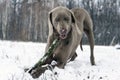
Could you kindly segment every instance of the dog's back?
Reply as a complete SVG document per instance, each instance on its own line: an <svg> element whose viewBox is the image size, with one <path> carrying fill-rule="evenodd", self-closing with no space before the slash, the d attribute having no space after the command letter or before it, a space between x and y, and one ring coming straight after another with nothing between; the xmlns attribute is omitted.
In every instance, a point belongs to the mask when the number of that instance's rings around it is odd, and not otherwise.
<svg viewBox="0 0 120 80"><path fill-rule="evenodd" d="M89 14L85 9L81 8L74 8L70 10L74 13L74 15L77 21L78 26L82 32L84 29L92 28L91 29L93 28L93 24L91 18ZM84 24L81 24L82 23Z"/></svg>

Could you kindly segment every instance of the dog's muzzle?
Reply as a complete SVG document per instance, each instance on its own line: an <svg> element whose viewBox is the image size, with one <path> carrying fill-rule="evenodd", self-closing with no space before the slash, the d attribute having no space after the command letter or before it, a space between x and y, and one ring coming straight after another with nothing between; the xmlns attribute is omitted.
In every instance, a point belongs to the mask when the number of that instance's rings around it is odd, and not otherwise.
<svg viewBox="0 0 120 80"><path fill-rule="evenodd" d="M66 39L67 35L67 30L64 28L63 27L60 31L60 38L62 39Z"/></svg>

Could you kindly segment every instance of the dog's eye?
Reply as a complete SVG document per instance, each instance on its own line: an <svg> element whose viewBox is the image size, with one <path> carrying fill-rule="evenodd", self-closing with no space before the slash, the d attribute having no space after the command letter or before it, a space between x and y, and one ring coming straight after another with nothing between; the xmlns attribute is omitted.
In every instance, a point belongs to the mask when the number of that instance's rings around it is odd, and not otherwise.
<svg viewBox="0 0 120 80"><path fill-rule="evenodd" d="M67 22L70 20L66 17L64 17L64 21L68 21Z"/></svg>
<svg viewBox="0 0 120 80"><path fill-rule="evenodd" d="M60 18L56 18L55 21L58 22L60 21Z"/></svg>

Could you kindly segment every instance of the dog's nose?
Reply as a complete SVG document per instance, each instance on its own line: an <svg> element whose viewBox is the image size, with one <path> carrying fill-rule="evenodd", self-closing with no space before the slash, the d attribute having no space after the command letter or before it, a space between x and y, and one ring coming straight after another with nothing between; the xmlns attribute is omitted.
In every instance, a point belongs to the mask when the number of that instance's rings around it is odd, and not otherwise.
<svg viewBox="0 0 120 80"><path fill-rule="evenodd" d="M66 34L67 30L64 28L63 27L60 31L61 34Z"/></svg>

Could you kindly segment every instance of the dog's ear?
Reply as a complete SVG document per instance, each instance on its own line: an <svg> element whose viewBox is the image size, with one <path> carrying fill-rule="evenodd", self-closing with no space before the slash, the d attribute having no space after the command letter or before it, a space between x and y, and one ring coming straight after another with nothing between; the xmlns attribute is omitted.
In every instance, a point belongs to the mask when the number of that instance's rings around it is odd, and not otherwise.
<svg viewBox="0 0 120 80"><path fill-rule="evenodd" d="M53 35L53 29L52 16L52 12L53 11L49 12L48 16L48 20L49 32L49 36Z"/></svg>
<svg viewBox="0 0 120 80"><path fill-rule="evenodd" d="M72 11L70 11L71 15L71 16L72 21L71 19L72 23L75 23L76 21L74 14Z"/></svg>

